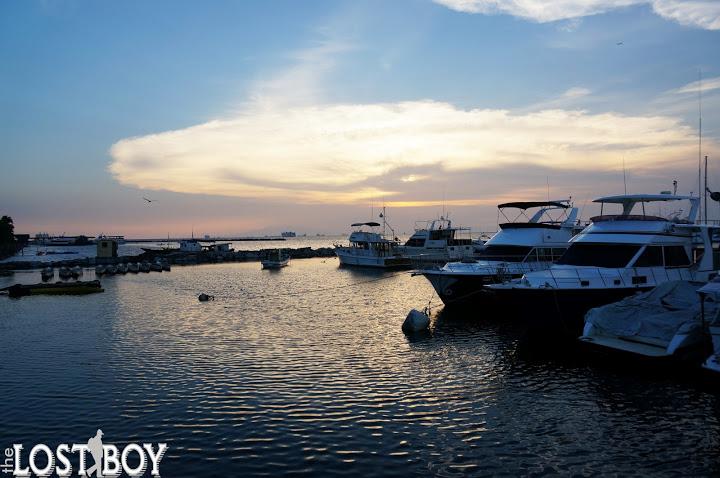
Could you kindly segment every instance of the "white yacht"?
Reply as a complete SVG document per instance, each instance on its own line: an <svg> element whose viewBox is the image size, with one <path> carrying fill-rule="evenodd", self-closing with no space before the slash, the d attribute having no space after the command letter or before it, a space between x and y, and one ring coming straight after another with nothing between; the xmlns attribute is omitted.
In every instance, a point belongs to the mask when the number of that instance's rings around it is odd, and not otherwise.
<svg viewBox="0 0 720 478"><path fill-rule="evenodd" d="M363 223L355 223L350 226L354 228L349 237L350 246L335 245L335 251L341 265L380 268L408 268L412 265L410 259L403 254L399 241L395 239L386 239L384 232L377 231L381 224L374 222L365 222ZM383 212L383 230L387 227Z"/></svg>
<svg viewBox="0 0 720 478"><path fill-rule="evenodd" d="M479 293L486 284L501 282L505 279L521 277L526 272L546 269L563 254L569 245L568 242L577 230L577 219L578 211L569 200L514 202L498 204L498 214L506 221L499 224L500 230L487 241L484 246L476 255L477 260L469 259L445 264L442 268L421 270L417 273L423 275L430 281L438 295L445 304L455 306L472 304L483 300L485 295Z"/></svg>
<svg viewBox="0 0 720 478"><path fill-rule="evenodd" d="M441 216L440 219L417 223L414 233L401 248L402 252L416 262L446 262L450 260L460 260L473 257L474 249L469 228L453 227L451 220ZM467 237L458 237L464 233Z"/></svg>
<svg viewBox="0 0 720 478"><path fill-rule="evenodd" d="M583 324L582 319L589 309L618 301L630 295L649 290L660 284L675 280L707 282L715 273L711 239L714 228L705 225L695 224L700 198L665 194L625 195L599 198L594 201L601 204L601 215L591 218L591 224L571 240L571 245L559 261L546 270L525 273L520 279L486 287L498 304L510 308L518 305L536 322L553 317L568 330L581 331ZM682 200L690 203L689 213L683 217L683 209L664 216L660 211L664 205L679 206ZM618 214L603 214L605 207L622 207ZM659 211L657 215L647 214L650 209Z"/></svg>

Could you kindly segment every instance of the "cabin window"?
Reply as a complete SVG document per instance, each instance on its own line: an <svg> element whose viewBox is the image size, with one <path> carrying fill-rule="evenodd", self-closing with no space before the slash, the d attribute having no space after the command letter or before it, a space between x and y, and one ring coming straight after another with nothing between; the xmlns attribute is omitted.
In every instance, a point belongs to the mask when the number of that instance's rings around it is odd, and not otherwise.
<svg viewBox="0 0 720 478"><path fill-rule="evenodd" d="M686 251L683 246L664 246L665 264L666 267L681 267L690 265L690 261Z"/></svg>
<svg viewBox="0 0 720 478"><path fill-rule="evenodd" d="M424 246L425 240L420 238L410 238L406 243L405 245L409 247L422 247Z"/></svg>
<svg viewBox="0 0 720 478"><path fill-rule="evenodd" d="M625 267L640 249L641 245L613 244L572 243L567 250L557 263L562 265L587 266L614 268Z"/></svg>
<svg viewBox="0 0 720 478"><path fill-rule="evenodd" d="M663 267L663 252L661 246L647 246L643 252L637 260L634 265L636 267Z"/></svg>
<svg viewBox="0 0 720 478"><path fill-rule="evenodd" d="M512 246L488 245L480 252L480 259L495 261L514 262L522 262L528 254L533 248L525 246Z"/></svg>

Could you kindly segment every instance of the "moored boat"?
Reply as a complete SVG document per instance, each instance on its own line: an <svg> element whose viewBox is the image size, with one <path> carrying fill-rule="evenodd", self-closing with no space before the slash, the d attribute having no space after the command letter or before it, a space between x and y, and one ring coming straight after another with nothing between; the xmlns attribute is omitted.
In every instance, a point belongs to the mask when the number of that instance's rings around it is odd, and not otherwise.
<svg viewBox="0 0 720 478"><path fill-rule="evenodd" d="M283 257L280 248L277 251L277 257L269 257L265 259L261 260L262 269L280 269L287 266L289 262L290 258L288 257Z"/></svg>
<svg viewBox="0 0 720 478"><path fill-rule="evenodd" d="M354 228L349 237L349 246L335 245L335 253L339 259L341 265L387 269L394 268L411 268L411 260L403 254L399 242L396 238L388 239L385 232L389 227L386 220L384 207L381 216L383 221L381 233L378 228L382 225L374 221L368 222L354 223L350 226Z"/></svg>
<svg viewBox="0 0 720 478"><path fill-rule="evenodd" d="M598 350L655 361L673 361L699 364L707 358L710 342L704 318L701 309L713 317L717 316L719 306L717 302L711 300L701 305L701 298L698 294L704 284L685 281L671 281L661 284L647 292L627 297L621 301L592 309L586 314L583 335L578 339L584 344Z"/></svg>
<svg viewBox="0 0 720 478"><path fill-rule="evenodd" d="M605 196L594 201L601 204L601 215L591 218L591 224L571 240L571 244L563 256L547 270L524 273L521 279L486 286L496 304L508 310L521 311L522 315L537 325L545 326L549 321L561 326L571 335L579 336L583 326L583 318L589 309L618 301L630 295L647 291L663 283L676 280L707 282L717 268L713 258L712 236L718 228L695 223L700 200L696 197L666 194ZM680 217L685 208L666 216L646 214L647 209L669 202L687 201L691 204L687 216ZM609 205L621 206L620 214L603 214L603 208Z"/></svg>
<svg viewBox="0 0 720 478"><path fill-rule="evenodd" d="M450 262L439 268L430 268L419 270L416 274L421 274L431 283L438 296L447 307L478 305L487 299L488 295L482 293L484 286L519 277L528 272L546 269L562 256L569 245L568 241L578 232L577 217L578 211L568 199L554 201L531 201L503 203L498 205L498 215L507 221L499 224L499 231L490 238L476 254L475 258L467 258L461 261Z"/></svg>
<svg viewBox="0 0 720 478"><path fill-rule="evenodd" d="M51 280L54 276L54 269L51 267L46 267L41 270L41 277L43 281L47 281Z"/></svg>

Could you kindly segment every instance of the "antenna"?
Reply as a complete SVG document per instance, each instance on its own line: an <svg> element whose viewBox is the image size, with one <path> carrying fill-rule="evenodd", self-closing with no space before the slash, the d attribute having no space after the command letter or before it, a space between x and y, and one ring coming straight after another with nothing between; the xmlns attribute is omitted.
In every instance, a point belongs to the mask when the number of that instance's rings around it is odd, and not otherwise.
<svg viewBox="0 0 720 478"><path fill-rule="evenodd" d="M698 119L699 123L698 130L698 194L701 189L701 178L702 156L702 69L700 68L698 72ZM700 205L702 210L702 202ZM705 208L707 208L707 204L705 204Z"/></svg>
<svg viewBox="0 0 720 478"><path fill-rule="evenodd" d="M627 195L627 190L626 173L625 160L625 156L623 153L623 174L624 190L624 194Z"/></svg>
<svg viewBox="0 0 720 478"><path fill-rule="evenodd" d="M705 158L704 167L705 178L704 176L704 183L705 187L704 192L704 204L705 202L704 211L704 221L706 225L708 222L708 211L707 196L708 188L707 184L708 162L708 158L706 154Z"/></svg>
<svg viewBox="0 0 720 478"><path fill-rule="evenodd" d="M547 195L547 200L549 203L550 199L550 191L549 180L549 176L546 176Z"/></svg>

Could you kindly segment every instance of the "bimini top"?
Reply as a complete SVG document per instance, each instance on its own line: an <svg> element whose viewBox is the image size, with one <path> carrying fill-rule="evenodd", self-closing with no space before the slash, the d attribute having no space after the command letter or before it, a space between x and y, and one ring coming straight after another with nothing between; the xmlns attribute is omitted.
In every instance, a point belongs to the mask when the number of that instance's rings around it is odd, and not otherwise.
<svg viewBox="0 0 720 478"><path fill-rule="evenodd" d="M366 222L362 223L355 223L351 224L351 227L367 226L372 227L376 227L380 226L380 224L376 222Z"/></svg>
<svg viewBox="0 0 720 478"><path fill-rule="evenodd" d="M569 201L565 200L560 201L537 201L515 202L504 203L497 206L499 208L512 208L527 209L537 207L549 206L563 208L571 208Z"/></svg>

